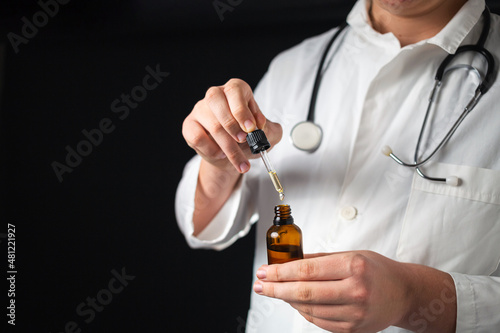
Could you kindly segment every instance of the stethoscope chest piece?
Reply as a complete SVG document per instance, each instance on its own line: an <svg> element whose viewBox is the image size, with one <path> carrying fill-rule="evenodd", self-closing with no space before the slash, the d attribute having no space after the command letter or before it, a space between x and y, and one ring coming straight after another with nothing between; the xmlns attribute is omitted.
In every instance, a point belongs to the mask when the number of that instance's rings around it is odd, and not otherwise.
<svg viewBox="0 0 500 333"><path fill-rule="evenodd" d="M320 126L310 121L305 121L298 123L292 128L291 133L291 139L294 146L298 149L309 152L313 152L320 146L322 138L322 130Z"/></svg>

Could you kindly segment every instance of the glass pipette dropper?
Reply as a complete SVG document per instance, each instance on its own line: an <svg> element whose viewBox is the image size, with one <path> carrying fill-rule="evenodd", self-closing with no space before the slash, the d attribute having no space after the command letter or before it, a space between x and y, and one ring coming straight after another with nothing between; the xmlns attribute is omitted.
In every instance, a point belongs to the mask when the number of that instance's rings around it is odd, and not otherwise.
<svg viewBox="0 0 500 333"><path fill-rule="evenodd" d="M260 155L265 165L272 182L276 190L279 194L280 200L283 201L284 199L284 191L276 172L272 166L269 159L267 152L268 151L262 151L261 150Z"/></svg>
<svg viewBox="0 0 500 333"><path fill-rule="evenodd" d="M267 138L262 130L255 130L247 135L247 142L253 154L260 154L262 160L264 164L274 186L276 190L279 194L280 200L283 201L285 196L283 188L280 182L276 171L273 167L268 156L267 151L270 147L270 145Z"/></svg>

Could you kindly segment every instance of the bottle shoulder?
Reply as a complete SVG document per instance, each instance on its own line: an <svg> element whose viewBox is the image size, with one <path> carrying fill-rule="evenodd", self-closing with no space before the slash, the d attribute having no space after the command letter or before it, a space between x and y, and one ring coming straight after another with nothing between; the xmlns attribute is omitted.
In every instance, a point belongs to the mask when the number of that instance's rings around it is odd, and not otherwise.
<svg viewBox="0 0 500 333"><path fill-rule="evenodd" d="M297 231L301 233L301 229L294 223L290 224L280 225L275 225L273 224L268 230L268 234L273 232L296 231Z"/></svg>

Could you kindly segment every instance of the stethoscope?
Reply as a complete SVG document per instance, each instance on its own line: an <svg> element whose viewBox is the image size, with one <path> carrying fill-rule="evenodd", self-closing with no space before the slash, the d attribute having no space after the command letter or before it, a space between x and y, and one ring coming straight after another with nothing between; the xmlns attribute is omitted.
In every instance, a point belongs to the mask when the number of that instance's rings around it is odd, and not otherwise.
<svg viewBox="0 0 500 333"><path fill-rule="evenodd" d="M448 55L441 63L436 73L434 86L430 95L429 102L416 145L413 163L404 162L394 154L389 146L382 147L382 152L402 166L414 168L418 174L425 179L432 181L443 182L449 185L458 186L460 180L455 176L450 176L446 178L437 178L428 176L422 171L421 166L428 162L450 139L465 118L477 104L482 95L484 95L492 85L494 80L493 73L495 66L495 60L489 51L483 47L489 34L490 26L490 10L486 7L482 14L484 21L483 28L478 42L474 45L465 45L458 48L455 54ZM472 70L478 77L481 82L476 89L474 95L464 109L462 113L442 140L432 152L425 158L419 160L418 154L424 132L433 102L435 101L439 93L442 83L443 77L451 71L458 69L463 69ZM291 131L291 139L293 144L297 149L312 153L318 149L321 143L323 135L321 127L314 122L315 107L319 89L324 70L323 68L328 54L332 46L348 25L345 21L330 40L326 46L318 67L312 93L307 120L300 122L293 127ZM487 70L484 79L481 74L477 69L470 65L457 65L447 68L451 61L459 54L466 52L475 52L480 54L487 60Z"/></svg>

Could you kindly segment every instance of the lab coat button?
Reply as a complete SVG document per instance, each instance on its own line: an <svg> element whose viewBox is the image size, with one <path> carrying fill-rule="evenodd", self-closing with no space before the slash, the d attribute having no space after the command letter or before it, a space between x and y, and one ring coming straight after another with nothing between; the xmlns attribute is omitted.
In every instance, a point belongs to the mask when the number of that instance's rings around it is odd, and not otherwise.
<svg viewBox="0 0 500 333"><path fill-rule="evenodd" d="M357 215L357 210L356 208L352 206L348 206L341 209L340 214L341 217L346 220L353 220Z"/></svg>

